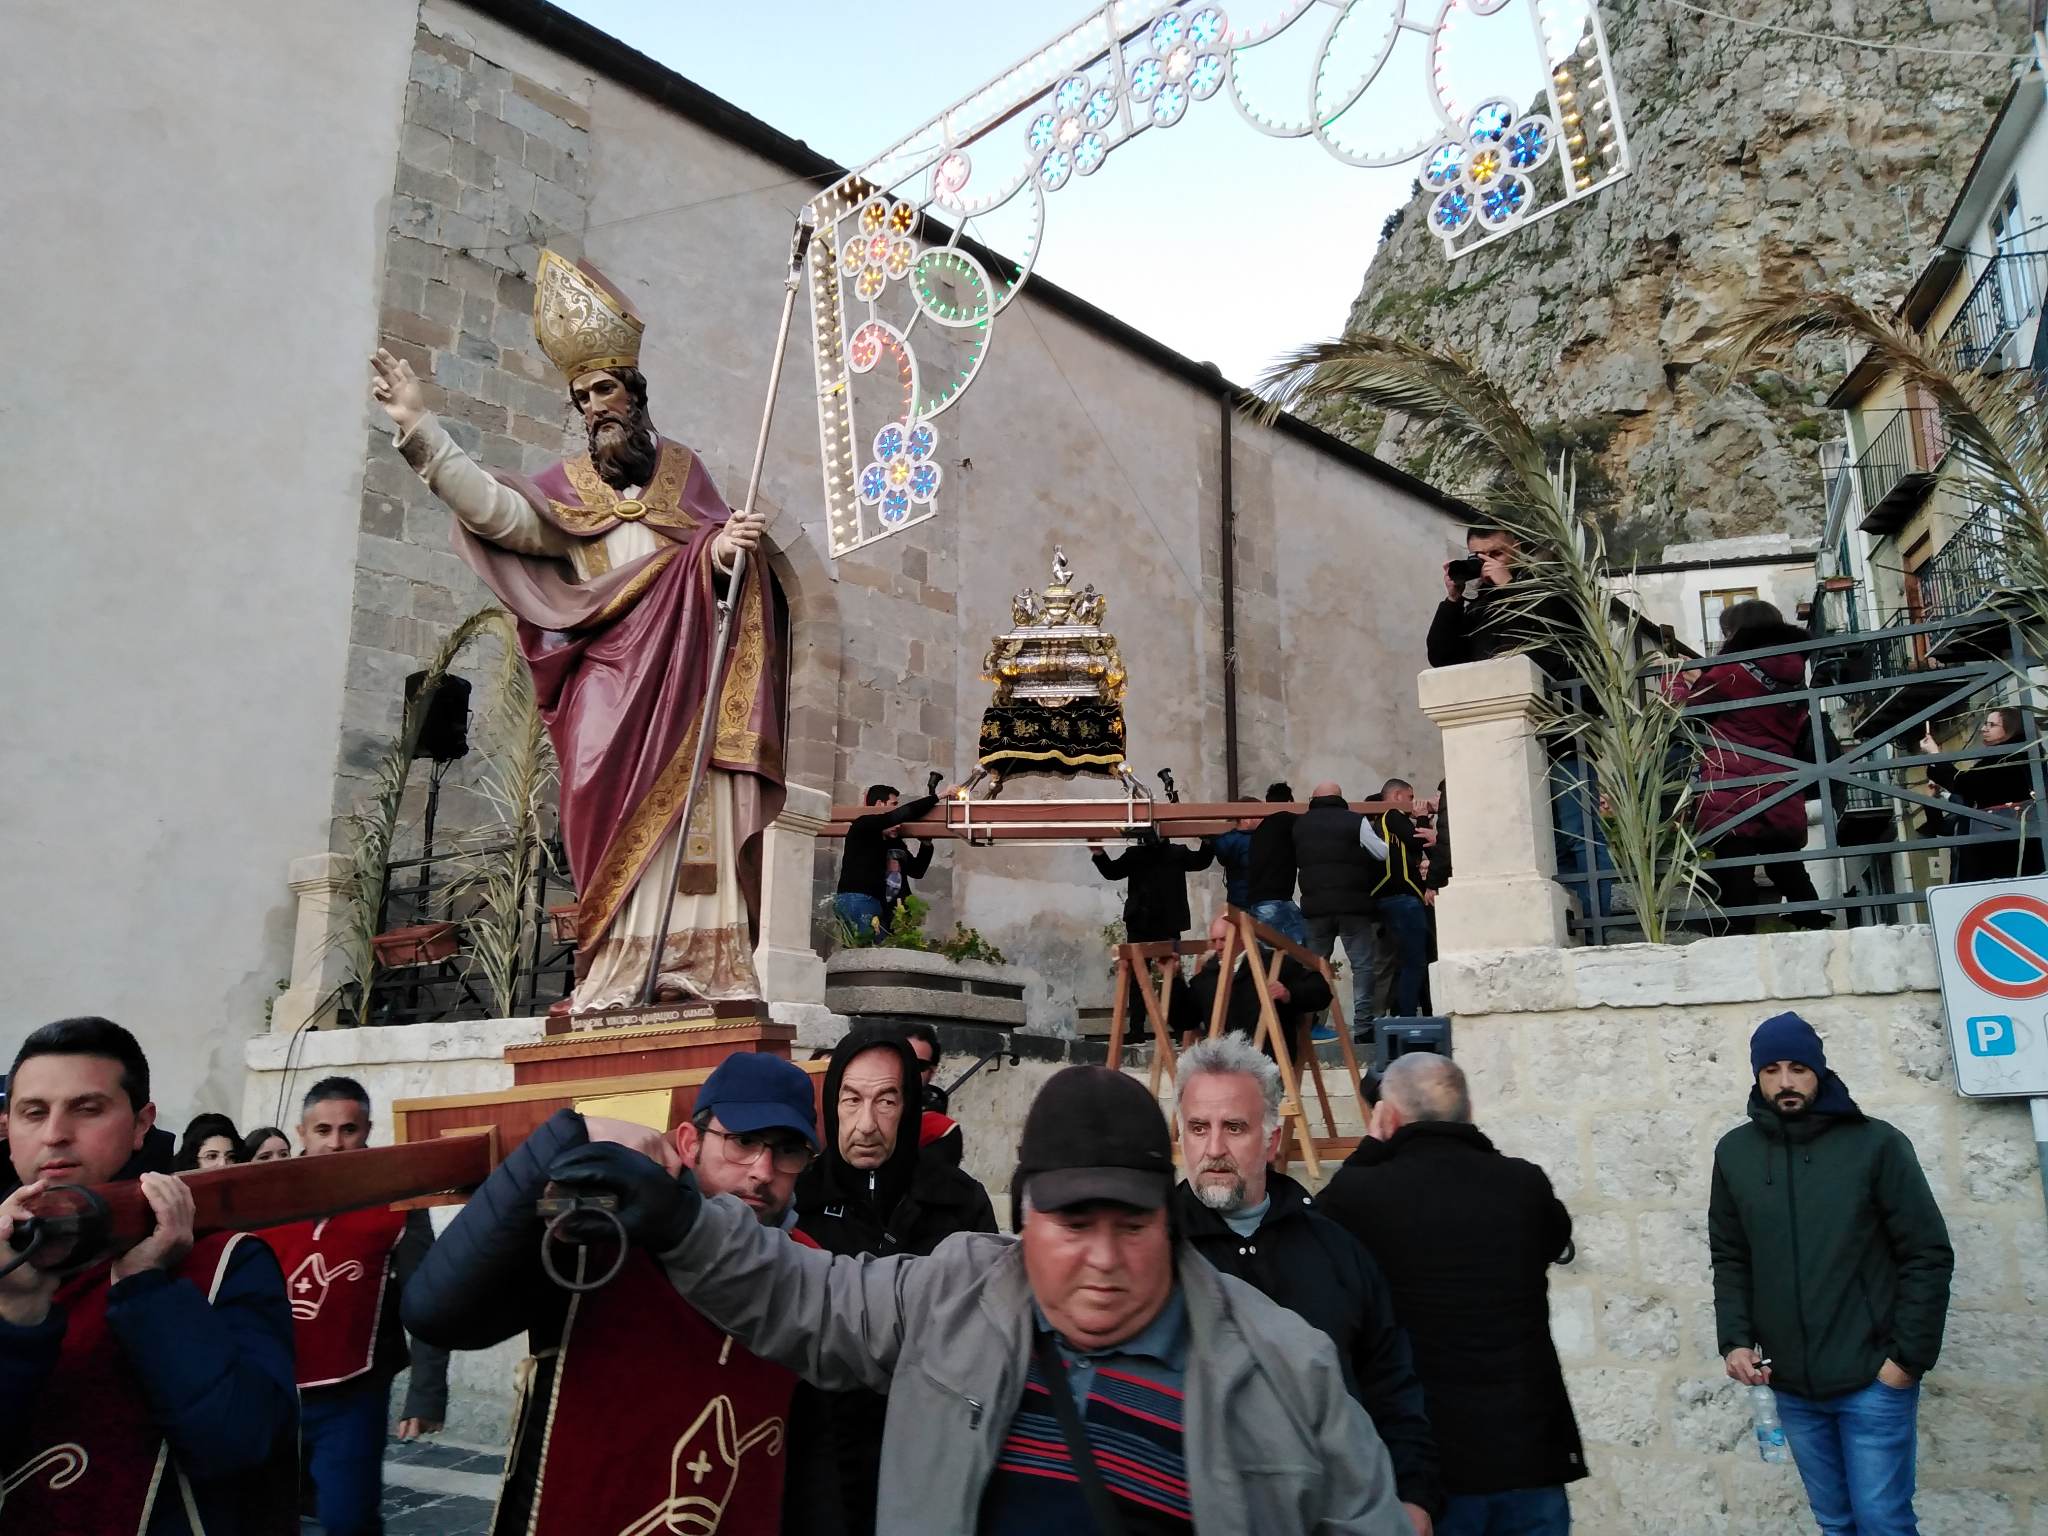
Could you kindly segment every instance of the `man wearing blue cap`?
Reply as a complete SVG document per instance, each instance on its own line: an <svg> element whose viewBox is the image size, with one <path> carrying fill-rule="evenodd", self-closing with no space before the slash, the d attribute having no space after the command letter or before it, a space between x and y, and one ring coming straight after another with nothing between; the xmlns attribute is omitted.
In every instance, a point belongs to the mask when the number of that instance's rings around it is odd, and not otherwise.
<svg viewBox="0 0 2048 1536"><path fill-rule="evenodd" d="M1715 1149L1708 1228L1719 1340L1729 1376L1747 1386L1770 1385L1816 1521L1826 1536L1908 1536L1917 1530L1913 1504L1919 1382L1940 1354L1954 1258L1944 1221L1908 1137L1889 1124L1864 1116L1827 1063L1821 1040L1804 1018L1788 1012L1763 1021L1752 1037L1748 1123L1726 1134Z"/></svg>
<svg viewBox="0 0 2048 1536"><path fill-rule="evenodd" d="M793 1186L819 1148L812 1078L790 1061L761 1052L728 1055L701 1086L690 1119L666 1135L629 1123L561 1110L514 1151L460 1213L404 1294L405 1325L420 1338L454 1349L481 1349L524 1330L530 1341L514 1438L493 1529L502 1536L587 1536L588 1532L710 1530L758 1535L836 1530L839 1502L821 1398L792 1372L753 1355L681 1298L656 1260L636 1248L615 1277L596 1290L575 1294L550 1280L542 1261L543 1225L535 1210L555 1160L598 1142L629 1146L674 1175L688 1169L706 1192L734 1196L761 1224L815 1247L793 1227ZM589 1247L553 1243L552 1265L570 1278L600 1275L616 1251L603 1240Z"/></svg>

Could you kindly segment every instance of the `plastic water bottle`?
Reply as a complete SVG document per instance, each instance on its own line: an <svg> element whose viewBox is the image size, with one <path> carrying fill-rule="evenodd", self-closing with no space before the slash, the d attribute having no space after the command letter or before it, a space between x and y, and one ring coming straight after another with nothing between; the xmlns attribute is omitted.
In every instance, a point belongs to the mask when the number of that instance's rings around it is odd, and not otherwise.
<svg viewBox="0 0 2048 1536"><path fill-rule="evenodd" d="M1752 1409L1752 1421L1761 1459L1767 1463L1784 1463L1792 1460L1776 1405L1775 1394L1768 1385L1759 1384L1748 1388Z"/></svg>

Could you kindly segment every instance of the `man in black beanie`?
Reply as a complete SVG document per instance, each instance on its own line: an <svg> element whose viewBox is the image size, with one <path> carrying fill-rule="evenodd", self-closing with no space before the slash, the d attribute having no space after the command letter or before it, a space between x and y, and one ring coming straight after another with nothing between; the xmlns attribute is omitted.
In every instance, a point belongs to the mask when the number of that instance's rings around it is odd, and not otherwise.
<svg viewBox="0 0 2048 1536"><path fill-rule="evenodd" d="M1752 1035L1748 1123L1726 1134L1715 1149L1708 1226L1719 1342L1729 1376L1748 1386L1770 1385L1815 1517L1823 1532L1912 1533L1917 1411L1921 1379L1939 1357L1954 1260L1946 1226L1909 1139L1893 1126L1864 1116L1827 1063L1821 1039L1803 1017L1787 1012L1765 1020Z"/></svg>
<svg viewBox="0 0 2048 1536"><path fill-rule="evenodd" d="M1329 1337L1240 1281L1220 1275L1174 1233L1168 1204L1175 1173L1166 1120L1142 1083L1104 1067L1071 1066L1048 1079L1028 1112L1011 1187L1016 1236L956 1234L928 1257L832 1255L779 1240L729 1198L703 1200L694 1184L615 1144L580 1147L550 1168L552 1179L570 1193L611 1195L631 1239L659 1257L679 1292L742 1345L829 1391L860 1387L888 1394L876 1526L897 1536L1007 1536L1055 1530L1114 1532L1339 1530L1359 1536L1412 1536L1383 1444L1352 1397Z"/></svg>

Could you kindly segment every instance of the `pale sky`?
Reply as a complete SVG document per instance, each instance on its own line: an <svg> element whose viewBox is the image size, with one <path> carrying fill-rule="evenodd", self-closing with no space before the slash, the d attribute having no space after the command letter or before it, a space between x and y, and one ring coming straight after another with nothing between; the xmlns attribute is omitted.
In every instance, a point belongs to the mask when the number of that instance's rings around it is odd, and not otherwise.
<svg viewBox="0 0 2048 1536"><path fill-rule="evenodd" d="M1364 169L1341 164L1312 140L1273 140L1245 123L1225 92L1193 105L1182 122L1119 148L1096 176L1075 179L1050 199L1038 272L1198 361L1214 361L1235 382L1250 384L1274 356L1340 331L1388 214L1406 200L1417 166ZM847 166L863 163L1024 57L1091 9L1075 0L996 5L983 0L908 0L894 7L816 0L556 0L565 8L772 126ZM1523 0L1512 0L1501 13L1471 25L1471 41L1450 50L1450 68L1471 93L1530 100L1542 76ZM1409 34L1350 122L1366 111L1396 137L1429 118L1421 91L1422 40ZM1240 0L1225 8L1237 26L1282 9L1281 0ZM1383 25L1403 0L1364 0L1358 20ZM1012 249L999 218L968 230L996 250ZM1312 43L1326 24L1307 16L1289 35ZM1433 19L1438 5L1407 0L1410 9ZM1306 55L1294 64L1307 80Z"/></svg>

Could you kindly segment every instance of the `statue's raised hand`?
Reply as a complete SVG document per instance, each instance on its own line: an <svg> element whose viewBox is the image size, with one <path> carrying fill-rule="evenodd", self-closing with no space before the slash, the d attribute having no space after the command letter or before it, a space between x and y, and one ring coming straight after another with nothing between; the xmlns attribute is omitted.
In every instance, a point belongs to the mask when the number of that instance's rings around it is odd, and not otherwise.
<svg viewBox="0 0 2048 1536"><path fill-rule="evenodd" d="M376 378L372 388L373 396L398 429L401 436L409 434L427 410L423 388L409 363L381 347L373 354L371 365Z"/></svg>

